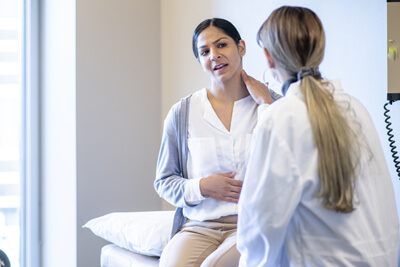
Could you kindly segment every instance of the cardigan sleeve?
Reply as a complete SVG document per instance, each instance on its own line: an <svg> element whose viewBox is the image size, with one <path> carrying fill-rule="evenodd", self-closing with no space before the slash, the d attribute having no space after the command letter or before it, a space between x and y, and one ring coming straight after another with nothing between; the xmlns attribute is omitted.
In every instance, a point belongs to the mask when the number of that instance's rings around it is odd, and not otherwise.
<svg viewBox="0 0 400 267"><path fill-rule="evenodd" d="M157 164L156 177L154 184L155 189L159 195L171 204L177 207L193 206L186 202L184 197L185 187L188 180L187 178L183 177L183 172L181 169L181 165L179 155L182 154L181 148L178 143L178 138L182 137L178 136L179 118L179 114L181 111L181 107L180 103L176 103L171 109L164 122L164 130Z"/></svg>

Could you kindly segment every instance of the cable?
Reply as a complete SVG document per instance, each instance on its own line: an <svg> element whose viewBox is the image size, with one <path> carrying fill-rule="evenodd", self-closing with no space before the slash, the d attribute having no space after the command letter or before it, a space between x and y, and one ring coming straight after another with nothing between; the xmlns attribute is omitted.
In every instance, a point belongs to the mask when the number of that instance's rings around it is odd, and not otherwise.
<svg viewBox="0 0 400 267"><path fill-rule="evenodd" d="M392 104L392 101L385 103L384 108L385 109L384 116L386 117L385 121L387 125L386 127L387 131L387 135L389 136L388 141L389 141L389 145L391 148L392 155L393 159L394 164L395 162L395 167L399 177L399 181L400 179L400 165L399 156L397 156L397 153L395 144L395 140L393 140L394 136L391 132L393 131L393 129L389 127L393 124L388 120L391 118L388 113L389 113L390 110L386 107L390 104Z"/></svg>

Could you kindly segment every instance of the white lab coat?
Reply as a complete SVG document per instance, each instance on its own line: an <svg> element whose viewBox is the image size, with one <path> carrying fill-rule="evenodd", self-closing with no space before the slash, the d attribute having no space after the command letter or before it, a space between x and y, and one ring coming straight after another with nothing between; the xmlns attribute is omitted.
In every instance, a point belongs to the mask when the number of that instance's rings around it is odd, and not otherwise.
<svg viewBox="0 0 400 267"><path fill-rule="evenodd" d="M340 213L325 209L321 204L321 200L315 197L319 187L319 179L317 173L318 154L314 143L310 124L298 82L291 85L285 97L275 103L265 110L254 132L251 152L239 203L239 213L237 247L241 254L240 266L380 266L397 266L399 249L399 225L393 187L379 139L371 118L361 103L343 92L339 81L333 81L335 100L340 102L348 117L357 120L352 124L357 131L362 131L360 138L368 143L371 153L363 153L361 160L361 171L356 183L355 191L359 202L354 213Z"/></svg>

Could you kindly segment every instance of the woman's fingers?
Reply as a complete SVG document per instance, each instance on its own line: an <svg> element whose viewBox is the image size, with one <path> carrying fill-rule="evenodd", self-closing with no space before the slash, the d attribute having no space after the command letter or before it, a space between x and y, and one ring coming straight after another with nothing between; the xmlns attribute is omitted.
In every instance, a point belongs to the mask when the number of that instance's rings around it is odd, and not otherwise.
<svg viewBox="0 0 400 267"><path fill-rule="evenodd" d="M273 101L270 94L268 87L268 83L262 83L256 79L250 76L243 70L242 73L242 78L250 94L256 103L260 105L266 103L271 104Z"/></svg>
<svg viewBox="0 0 400 267"><path fill-rule="evenodd" d="M220 175L221 175L232 178L233 177L236 175L236 171L231 171L233 172L224 173L220 173Z"/></svg>
<svg viewBox="0 0 400 267"><path fill-rule="evenodd" d="M243 70L242 73L242 78L246 85L247 85L248 80L248 76L246 72Z"/></svg>
<svg viewBox="0 0 400 267"><path fill-rule="evenodd" d="M210 197L216 199L216 200L232 202L236 203L239 198L243 182L239 180L232 179L236 174L235 170L232 172L224 173L220 173L209 176L200 180L200 190L202 195Z"/></svg>

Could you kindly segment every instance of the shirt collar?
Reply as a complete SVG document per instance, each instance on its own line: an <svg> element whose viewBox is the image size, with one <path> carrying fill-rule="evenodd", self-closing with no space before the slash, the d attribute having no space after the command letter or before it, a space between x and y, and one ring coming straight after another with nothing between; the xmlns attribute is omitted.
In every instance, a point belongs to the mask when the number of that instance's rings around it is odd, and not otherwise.
<svg viewBox="0 0 400 267"><path fill-rule="evenodd" d="M298 81L297 77L293 76L289 77L283 84L282 87L281 91L282 89L282 94L285 96L287 92L287 91L291 84L296 82L297 81Z"/></svg>
<svg viewBox="0 0 400 267"><path fill-rule="evenodd" d="M293 95L298 96L302 95L300 87L300 81L296 81L298 82L291 83L288 87L285 96L289 96ZM330 82L333 86L334 89L338 91L341 90L343 90L341 84L340 80L336 79L338 80L334 80L330 81L326 80L324 81ZM331 88L327 88L328 90Z"/></svg>
<svg viewBox="0 0 400 267"><path fill-rule="evenodd" d="M212 125L212 126L225 133L230 134L230 133L225 127L218 117L211 104L207 96L207 90L205 87L202 92L202 99L204 107L203 119ZM249 96L245 97L234 102L234 104L232 116L232 121L233 121L234 114L235 110L236 109L242 106L245 108L247 107L244 105L251 105L255 103L252 98L250 94ZM232 122L231 123L231 132L232 130Z"/></svg>

